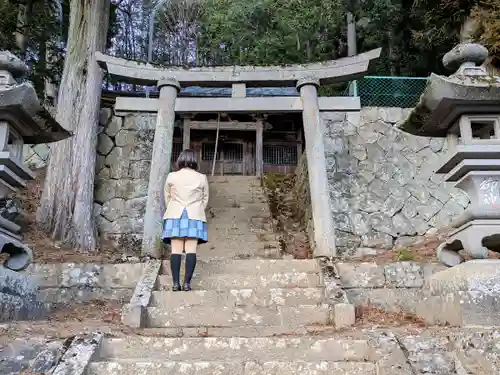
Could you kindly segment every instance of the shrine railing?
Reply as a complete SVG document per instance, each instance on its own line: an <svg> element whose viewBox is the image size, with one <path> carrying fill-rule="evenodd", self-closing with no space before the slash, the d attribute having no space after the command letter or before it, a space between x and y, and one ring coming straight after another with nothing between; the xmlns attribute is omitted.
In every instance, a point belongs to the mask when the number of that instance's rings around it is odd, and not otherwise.
<svg viewBox="0 0 500 375"><path fill-rule="evenodd" d="M416 106L420 97L426 86L427 81L427 77L408 77L386 76L367 76L360 80L350 82L349 86L343 91L343 96L359 96L360 98L362 107L370 106L379 107L394 107L411 108Z"/></svg>

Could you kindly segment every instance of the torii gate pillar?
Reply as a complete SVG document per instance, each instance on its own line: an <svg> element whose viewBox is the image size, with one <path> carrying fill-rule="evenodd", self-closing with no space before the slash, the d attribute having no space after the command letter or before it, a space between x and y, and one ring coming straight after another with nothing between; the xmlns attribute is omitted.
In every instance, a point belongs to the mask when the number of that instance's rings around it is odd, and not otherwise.
<svg viewBox="0 0 500 375"><path fill-rule="evenodd" d="M296 86L301 96L303 107L302 111L309 184L314 230L314 236L313 251L314 257L332 257L336 256L335 236L334 237L335 229L331 210L324 145L324 141L325 127L320 115L317 90L320 84L318 79L312 78L305 78L298 81Z"/></svg>
<svg viewBox="0 0 500 375"><path fill-rule="evenodd" d="M144 227L142 245L142 255L160 259L161 253L161 236L163 219L164 203L164 196L163 192L165 179L170 170L175 119L175 102L180 89L180 85L178 81L171 78L158 81L159 95L158 112L154 137L146 209L144 220Z"/></svg>

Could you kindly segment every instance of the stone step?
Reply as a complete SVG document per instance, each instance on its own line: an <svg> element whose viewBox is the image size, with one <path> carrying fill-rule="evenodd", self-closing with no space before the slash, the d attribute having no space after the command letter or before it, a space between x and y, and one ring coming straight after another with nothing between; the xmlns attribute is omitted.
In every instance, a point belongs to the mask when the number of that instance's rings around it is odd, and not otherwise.
<svg viewBox="0 0 500 375"><path fill-rule="evenodd" d="M366 340L357 340L313 337L251 338L234 337L230 338L167 338L136 336L129 336L117 338L104 338L99 355L100 360L120 359L136 359L140 361L146 358L151 360L190 361L247 361L269 362L268 361L328 361L334 362L347 361L367 361L371 359L371 348Z"/></svg>
<svg viewBox="0 0 500 375"><path fill-rule="evenodd" d="M247 233L254 229L264 229L272 233L273 231L273 224L271 220L263 219L257 219L253 220L249 219L244 221L238 221L231 217L222 219L220 218L216 220L209 220L207 224L208 226L208 230L211 231L218 230L216 231L238 232Z"/></svg>
<svg viewBox="0 0 500 375"><path fill-rule="evenodd" d="M251 259L245 260L228 260L216 262L217 261L199 261L197 264L197 273L204 275L221 274L219 275L234 274L250 274L254 276L258 276L262 274L274 274L284 272L310 273L315 274L319 272L317 261L312 259L304 260L273 260ZM170 274L170 265L169 261L163 261L162 274Z"/></svg>
<svg viewBox="0 0 500 375"><path fill-rule="evenodd" d="M146 327L196 327L200 325L218 327L259 326L276 326L285 325L289 327L299 327L305 325L329 325L331 320L330 305L323 305L274 306L267 307L251 306L219 306L215 307L199 306L183 306L171 307L167 310L161 307L148 307L146 313Z"/></svg>
<svg viewBox="0 0 500 375"><path fill-rule="evenodd" d="M209 182L214 183L223 183L225 184L243 182L247 183L251 182L257 184L260 186L260 178L256 176L224 176L220 176L214 175L216 176L207 176Z"/></svg>
<svg viewBox="0 0 500 375"><path fill-rule="evenodd" d="M217 290L215 291L234 289L251 289L274 288L314 288L321 286L320 281L320 274L301 272L289 272L263 273L257 271L253 276L250 269L244 273L239 274L237 273L210 275L206 275L201 272L194 276L192 282L193 289L202 290ZM172 282L170 275L160 275L157 279L157 290L167 290L171 288Z"/></svg>
<svg viewBox="0 0 500 375"><path fill-rule="evenodd" d="M247 206L257 204L267 204L268 202L267 197L252 195L239 195L235 193L234 195L221 195L211 196L209 201L209 205L213 207L221 208L230 207L236 205Z"/></svg>
<svg viewBox="0 0 500 375"><path fill-rule="evenodd" d="M209 201L208 205L215 208L220 207L236 207L248 205L250 203L261 204L268 203L268 199L267 195L260 191L252 191L239 188L231 187L227 187L227 189L220 189L216 190L212 188L210 191Z"/></svg>
<svg viewBox="0 0 500 375"><path fill-rule="evenodd" d="M208 229L208 242L207 246L215 248L219 247L223 245L238 246L244 245L247 247L261 247L268 244L277 243L278 241L270 236L265 236L271 232L266 230L255 231L247 228L233 228L225 230L217 230L216 228Z"/></svg>
<svg viewBox="0 0 500 375"><path fill-rule="evenodd" d="M232 251L253 253L265 249L274 249L279 248L279 242L276 240L265 240L261 241L258 237L252 234L244 236L238 236L224 235L223 233L209 234L209 243L200 245L197 253L206 255L215 250L227 250Z"/></svg>
<svg viewBox="0 0 500 375"><path fill-rule="evenodd" d="M240 245L245 244L249 246L258 246L256 247L270 243L277 242L277 236L272 231L260 229L261 230L254 230L254 228L238 226L240 227L230 227L222 228L219 226L215 226L211 227L209 224L208 231L208 246L217 247L223 244Z"/></svg>
<svg viewBox="0 0 500 375"><path fill-rule="evenodd" d="M167 291L157 291L153 292L150 306L168 309L174 306L203 306L207 307L216 306L247 306L247 305L264 307L275 306L286 306L309 305L321 304L324 299L324 292L322 288L298 288L286 289L277 288L273 289L259 289L255 290L249 289L237 289L226 291L203 290L186 293L182 293Z"/></svg>
<svg viewBox="0 0 500 375"><path fill-rule="evenodd" d="M232 249L225 249L223 248L216 251L211 251L209 254L200 256L199 259L203 259L209 261L223 261L229 259L239 260L253 258L253 259L274 260L278 260L282 258L282 255L279 249L267 249L252 251L244 248L236 250Z"/></svg>
<svg viewBox="0 0 500 375"><path fill-rule="evenodd" d="M242 212L246 213L250 213L261 214L266 212L269 213L270 209L268 203L260 203L241 205L231 205L215 206L209 203L208 206L208 210L216 215L230 213L237 214Z"/></svg>
<svg viewBox="0 0 500 375"><path fill-rule="evenodd" d="M188 362L162 361L140 361L136 362L128 360L129 361L119 361L97 362L91 363L87 371L88 375L176 375L180 374L189 375L373 375L377 374L375 364L367 362L334 362L328 361L306 362L236 362L192 361Z"/></svg>
<svg viewBox="0 0 500 375"><path fill-rule="evenodd" d="M205 337L277 337L305 336L332 335L336 332L334 326L320 325L306 325L299 327L277 326L248 326L226 327L212 327L199 325L201 326L195 327L154 328L142 328L143 336L166 337L176 338L183 337L192 337L196 338Z"/></svg>
<svg viewBox="0 0 500 375"><path fill-rule="evenodd" d="M266 253L258 252L251 253L245 252L232 252L226 251L224 252L218 252L212 253L208 256L201 256L200 259L211 260L209 261L217 260L224 261L222 260L233 259L238 260L251 258L262 259L270 259L275 260L283 258L280 253L274 251L264 252Z"/></svg>

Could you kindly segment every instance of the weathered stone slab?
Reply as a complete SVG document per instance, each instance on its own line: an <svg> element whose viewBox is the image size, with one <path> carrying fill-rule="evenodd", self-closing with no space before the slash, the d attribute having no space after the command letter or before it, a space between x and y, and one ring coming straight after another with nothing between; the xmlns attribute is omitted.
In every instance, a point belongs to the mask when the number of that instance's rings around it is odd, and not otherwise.
<svg viewBox="0 0 500 375"><path fill-rule="evenodd" d="M215 308L208 308L204 306L173 306L167 310L155 307L150 307L146 309L147 315L146 320L149 327L189 327L198 326L201 322L208 326L227 327L250 326L273 326L286 325L292 327L315 324L320 325L327 325L331 322L330 305L308 305L263 307L255 306L223 306Z"/></svg>
<svg viewBox="0 0 500 375"><path fill-rule="evenodd" d="M378 307L387 311L396 312L403 311L415 313L418 305L420 304L425 295L422 289L413 288L409 289L403 288L379 288L375 289L365 288L358 288L354 289L347 289L347 294L348 300L356 306L366 306L370 305Z"/></svg>
<svg viewBox="0 0 500 375"><path fill-rule="evenodd" d="M333 326L338 329L349 327L355 324L355 306L350 303L337 303L331 306L332 310L331 317Z"/></svg>
<svg viewBox="0 0 500 375"><path fill-rule="evenodd" d="M159 361L150 361L143 359L136 362L125 361L121 362L117 361L101 362L92 363L88 371L88 375L175 375L179 374L190 375L211 375L215 374L222 375L244 375L244 363L240 362L195 361L187 362Z"/></svg>
<svg viewBox="0 0 500 375"><path fill-rule="evenodd" d="M246 363L244 375L377 375L376 364L363 362L325 362L266 362L262 363L254 362Z"/></svg>
<svg viewBox="0 0 500 375"><path fill-rule="evenodd" d="M335 328L330 325L306 325L299 327L295 326L250 326L228 327L214 327L200 325L196 327L190 327L144 328L142 331L145 336L151 336L169 338L189 338L212 337L229 338L233 337L250 338L261 337L259 338L272 337L292 337L313 336L333 332Z"/></svg>
<svg viewBox="0 0 500 375"><path fill-rule="evenodd" d="M249 305L266 307L267 306L281 306L310 305L321 304L324 298L323 288L272 288L270 289L233 289L224 291L210 290L200 290L189 293L179 293L168 291L156 291L152 293L150 307L160 307L167 309L173 306L203 306L207 307L218 306L244 306Z"/></svg>
<svg viewBox="0 0 500 375"><path fill-rule="evenodd" d="M118 116L113 116L107 127L105 131L108 136L113 137L119 132L122 126L123 122L123 118Z"/></svg>
<svg viewBox="0 0 500 375"><path fill-rule="evenodd" d="M500 260L473 260L461 264L455 267L444 270L433 275L429 280L429 290L432 295L442 295L448 293L462 291L472 291L481 292L485 294L500 295Z"/></svg>
<svg viewBox="0 0 500 375"><path fill-rule="evenodd" d="M494 260L473 260L438 273L429 279L428 284L430 296L423 301L416 312L430 323L441 324L445 323L462 326L500 326L500 295L499 291L500 285L500 261Z"/></svg>
<svg viewBox="0 0 500 375"><path fill-rule="evenodd" d="M400 346L397 338L391 331L376 331L374 332L369 332L371 339L369 340L371 351L371 360L375 361L377 366L377 375L415 375L414 369L410 365L406 356Z"/></svg>
<svg viewBox="0 0 500 375"><path fill-rule="evenodd" d="M454 345L459 363L463 369L463 373L474 374L500 374L500 330L494 330L490 329L481 331L477 329L474 329L458 334L454 341Z"/></svg>
<svg viewBox="0 0 500 375"><path fill-rule="evenodd" d="M341 282L343 288L379 288L384 286L386 282L383 265L382 267L374 263L337 263L336 266Z"/></svg>
<svg viewBox="0 0 500 375"><path fill-rule="evenodd" d="M424 274L422 266L420 264L413 262L398 262L387 265L384 267L387 284L388 287L397 288L421 288L424 284Z"/></svg>
<svg viewBox="0 0 500 375"><path fill-rule="evenodd" d="M0 374L5 375L34 374L49 374L56 366L64 350L64 343L61 341L53 341L27 340L17 339L0 348Z"/></svg>
<svg viewBox="0 0 500 375"><path fill-rule="evenodd" d="M417 308L417 315L423 318L429 324L440 324L467 327L491 327L500 326L500 317L498 313L500 310L500 298L496 295L487 294L476 291L459 291L436 296L432 296L425 298Z"/></svg>
<svg viewBox="0 0 500 375"><path fill-rule="evenodd" d="M114 362L102 362L92 364L88 375L100 375L104 374L115 375L175 375L181 373L187 375L265 375L376 375L375 364L360 362L347 362L343 363L322 361L323 362L267 362L263 363L255 362L191 362L187 363L183 362L147 362L143 361L135 363L112 361Z"/></svg>
<svg viewBox="0 0 500 375"><path fill-rule="evenodd" d="M43 316L47 312L48 308L44 303L34 300L23 298L19 296L0 292L0 322L15 320L28 320L37 319Z"/></svg>
<svg viewBox="0 0 500 375"><path fill-rule="evenodd" d="M240 274L223 274L204 276L200 278L194 277L192 284L193 288L208 290L248 289L269 288L314 288L320 286L320 279L318 274L299 272L278 272L258 275ZM172 281L170 276L166 275L158 276L158 289L163 290L170 289Z"/></svg>
<svg viewBox="0 0 500 375"><path fill-rule="evenodd" d="M100 333L89 337L75 337L67 351L64 354L60 362L53 372L53 375L84 375L92 358L94 357L101 344L103 337Z"/></svg>
<svg viewBox="0 0 500 375"><path fill-rule="evenodd" d="M143 326L143 318L145 314L145 309L148 305L151 299L152 292L155 286L161 267L161 261L155 260L150 260L145 266L141 277L136 286L130 302L122 308L122 322L129 326L137 328Z"/></svg>
<svg viewBox="0 0 500 375"><path fill-rule="evenodd" d="M147 262L143 270L143 272L137 284L132 297L130 303L135 305L146 306L148 305L159 273L161 268L161 262L156 260L152 260Z"/></svg>
<svg viewBox="0 0 500 375"><path fill-rule="evenodd" d="M205 275L216 273L221 274L231 273L232 274L250 274L258 276L265 273L295 272L308 273L317 273L319 270L316 260L308 259L303 260L285 259L276 260L256 259L251 259L241 260L230 260L210 262L200 260L197 264L197 270L200 274ZM170 265L169 261L163 261L163 272L167 274L170 270Z"/></svg>
<svg viewBox="0 0 500 375"><path fill-rule="evenodd" d="M18 272L8 269L4 267L0 266L0 292L14 295L19 296L24 299L31 300L35 300L38 290L38 286L34 278Z"/></svg>
<svg viewBox="0 0 500 375"><path fill-rule="evenodd" d="M416 374L456 374L455 357L450 349L452 345L446 337L442 337L412 336L404 336L400 338L401 343L408 353L408 359Z"/></svg>
<svg viewBox="0 0 500 375"><path fill-rule="evenodd" d="M234 361L256 361L260 362L273 361L365 361L370 359L370 348L365 340L346 340L331 338L302 337L294 338L285 337L281 338L242 338L238 337L228 338L167 338L130 336L123 338L108 338L104 339L100 355L102 359L111 358L121 359L142 358L149 358L158 360L185 361L223 361L229 358Z"/></svg>
<svg viewBox="0 0 500 375"><path fill-rule="evenodd" d="M138 281L144 268L144 264L140 263L106 264L86 264L65 263L61 264L32 264L25 272L36 279L41 288L53 288L64 287L68 288L75 287L87 287L108 289L123 288L134 288Z"/></svg>
<svg viewBox="0 0 500 375"><path fill-rule="evenodd" d="M108 155L113 148L114 146L113 140L107 135L105 133L101 133L100 135L99 133L98 139L97 152L101 155L105 156Z"/></svg>
<svg viewBox="0 0 500 375"><path fill-rule="evenodd" d="M113 289L105 288L83 287L71 287L69 288L44 288L39 291L39 299L46 303L61 304L90 301L95 300L106 300L129 301L133 293L133 289L129 288L111 288Z"/></svg>

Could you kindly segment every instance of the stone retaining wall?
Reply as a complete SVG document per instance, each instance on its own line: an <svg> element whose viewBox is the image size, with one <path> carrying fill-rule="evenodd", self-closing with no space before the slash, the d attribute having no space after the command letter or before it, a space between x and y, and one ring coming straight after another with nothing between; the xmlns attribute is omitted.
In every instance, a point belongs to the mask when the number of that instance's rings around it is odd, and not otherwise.
<svg viewBox="0 0 500 375"><path fill-rule="evenodd" d="M95 212L97 217L100 233L104 234L104 238L112 241L115 246L129 250L139 250L143 229L143 220L147 198L148 183L152 152L156 115L142 114L132 114L122 117L112 116L110 111L104 109L101 114L101 122L104 127L98 138L96 172L95 199Z"/></svg>
<svg viewBox="0 0 500 375"><path fill-rule="evenodd" d="M105 264L84 264L62 263L60 264L31 264L25 272L37 280L39 287L39 300L49 303L83 302L96 299L107 300L113 299L118 300L130 300L135 287L141 276L144 267L143 263Z"/></svg>
<svg viewBox="0 0 500 375"><path fill-rule="evenodd" d="M394 312L403 310L407 312L416 313L417 306L424 299L425 293L423 288L427 280L436 273L447 268L441 264L431 263L407 262L398 262L386 264L366 263L337 263L336 268L342 287L345 291L350 302L357 306L364 306L371 305L379 307L385 310Z"/></svg>
<svg viewBox="0 0 500 375"><path fill-rule="evenodd" d="M365 107L358 113L326 112L322 114L327 130L324 139L333 215L336 228L338 253L345 256L352 255L358 247L384 249L392 248L396 238L423 235L447 226L452 218L462 213L469 203L469 198L461 191L444 184L441 177L434 174L440 162L440 155L447 150L446 142L442 139L412 136L399 130L397 125L402 122L409 110L398 108L385 108Z"/></svg>

